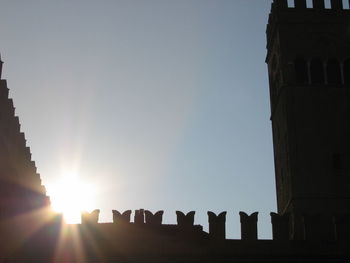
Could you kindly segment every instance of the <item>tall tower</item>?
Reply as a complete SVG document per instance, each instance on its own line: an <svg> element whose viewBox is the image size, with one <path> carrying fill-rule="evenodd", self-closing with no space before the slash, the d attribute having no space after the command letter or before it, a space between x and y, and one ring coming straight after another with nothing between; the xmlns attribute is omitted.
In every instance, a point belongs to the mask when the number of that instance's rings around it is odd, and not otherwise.
<svg viewBox="0 0 350 263"><path fill-rule="evenodd" d="M271 111L278 210L280 214L290 213L294 215L325 213L333 214L350 212L350 10L344 9L342 0L331 0L331 7L326 8L324 0L312 0L312 6L307 6L306 0L295 0L293 6L288 6L288 0L273 0L267 30L267 53L266 62L268 66L270 91Z"/></svg>
<svg viewBox="0 0 350 263"><path fill-rule="evenodd" d="M0 224L3 220L8 221L21 215L21 216L48 207L50 202L44 187L41 183L40 175L37 172L35 163L31 158L30 148L26 144L24 133L20 131L20 126L19 119L15 114L15 110L12 99L8 98L9 92L6 80L1 79L2 62L0 62Z"/></svg>

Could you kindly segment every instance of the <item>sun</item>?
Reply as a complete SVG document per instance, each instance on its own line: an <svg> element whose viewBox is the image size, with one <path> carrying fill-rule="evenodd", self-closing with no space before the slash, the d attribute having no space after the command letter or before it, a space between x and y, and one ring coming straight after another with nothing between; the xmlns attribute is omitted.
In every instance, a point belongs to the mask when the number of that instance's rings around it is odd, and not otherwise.
<svg viewBox="0 0 350 263"><path fill-rule="evenodd" d="M51 205L53 210L60 213L63 213L64 218L67 223L79 223L81 220L81 211L90 211L94 209L95 189L92 184L89 184L80 179L77 173L71 172L66 172L62 174L61 178L54 183L49 186L49 193L51 201Z"/></svg>

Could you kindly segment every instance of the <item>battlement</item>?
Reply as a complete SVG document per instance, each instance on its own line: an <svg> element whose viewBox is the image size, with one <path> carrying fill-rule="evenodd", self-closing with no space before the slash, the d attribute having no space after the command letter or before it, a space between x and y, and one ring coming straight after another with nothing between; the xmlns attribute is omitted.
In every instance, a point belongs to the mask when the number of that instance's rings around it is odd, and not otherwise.
<svg viewBox="0 0 350 263"><path fill-rule="evenodd" d="M144 231L152 231L159 234L165 234L180 235L181 237L198 238L203 238L217 240L226 240L226 210L217 215L209 210L208 215L209 233L204 232L201 225L195 225L195 211L191 211L186 214L180 211L176 211L177 221L177 225L164 225L162 222L164 211L159 211L155 213L144 209L135 210L133 223L131 220L132 210L127 210L122 213L116 210L112 210L113 214L113 223L98 223L100 210L96 209L90 213L84 211L81 216L81 226L92 227L97 229L100 227L113 226L120 229L127 228L127 229L140 227ZM337 214L333 215L327 214L301 214L303 236L301 240L312 241L337 241L341 242L350 240L350 214ZM280 241L286 241L295 239L291 230L291 223L293 219L290 214L280 215L274 212L270 213L273 240ZM258 211L249 215L244 212L239 212L241 228L241 235L240 239L250 241L258 240Z"/></svg>
<svg viewBox="0 0 350 263"><path fill-rule="evenodd" d="M268 50L273 44L272 42L278 38L275 36L276 23L288 24L289 25L293 24L297 25L304 24L322 25L323 31L324 30L335 30L328 27L324 27L323 25L327 24L329 25L344 24L345 20L349 19L350 13L350 0L274 0L271 6L271 11L269 17L266 31L267 37L267 46ZM305 28L303 29L307 30L309 29Z"/></svg>
<svg viewBox="0 0 350 263"><path fill-rule="evenodd" d="M350 1L348 0L274 0L272 6L275 6L276 8L285 9L294 9L299 10L303 9L312 10L331 10L336 11L345 10L349 10L349 5Z"/></svg>

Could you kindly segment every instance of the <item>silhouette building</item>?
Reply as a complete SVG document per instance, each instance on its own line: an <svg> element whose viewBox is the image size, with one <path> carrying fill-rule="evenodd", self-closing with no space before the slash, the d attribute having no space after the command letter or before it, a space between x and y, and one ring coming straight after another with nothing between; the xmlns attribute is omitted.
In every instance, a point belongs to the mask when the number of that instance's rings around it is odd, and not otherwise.
<svg viewBox="0 0 350 263"><path fill-rule="evenodd" d="M270 85L271 107L271 119L272 123L278 208L278 214L290 213L293 217L292 234L297 237L301 235L301 216L321 214L325 217L326 211L330 215L349 213L350 201L350 58L349 10L343 10L342 1L338 0L331 1L331 9L325 9L324 1L315 0L312 8L306 8L306 1L295 1L295 8L291 9L287 8L287 1L275 1L267 29L267 59Z"/></svg>
<svg viewBox="0 0 350 263"><path fill-rule="evenodd" d="M218 214L208 211L209 232L204 232L202 226L195 224L195 211L185 213L176 210L177 224L162 224L163 211L153 212L141 209L135 211L132 222L132 211L113 211L113 223L98 223L99 210L83 213L81 224L66 225L60 216L49 211L50 201L41 182L18 120L15 114L12 100L8 98L7 82L1 79L2 61L0 64L0 262L350 262L350 48L350 10L344 8L342 0L330 0L331 8L326 8L324 0L312 0L312 6L307 6L307 0L273 0L267 27L267 58L270 92L277 202L278 212L271 214L273 240L260 240L257 233L258 211L249 215L240 211L241 239L226 239L226 211Z"/></svg>
<svg viewBox="0 0 350 263"><path fill-rule="evenodd" d="M49 205L50 201L46 194L46 190L41 184L40 176L36 170L35 162L31 160L31 155L30 148L26 146L26 142L24 133L20 131L20 126L19 119L15 114L15 110L12 99L8 98L9 92L6 81L1 79L3 61L2 63L0 56L0 218L5 217L9 217Z"/></svg>

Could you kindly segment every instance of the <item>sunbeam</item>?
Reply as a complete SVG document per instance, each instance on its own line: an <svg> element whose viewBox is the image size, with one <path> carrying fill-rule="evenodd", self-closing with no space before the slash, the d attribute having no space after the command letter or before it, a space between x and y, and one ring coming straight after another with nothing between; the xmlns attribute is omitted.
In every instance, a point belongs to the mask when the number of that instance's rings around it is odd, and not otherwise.
<svg viewBox="0 0 350 263"><path fill-rule="evenodd" d="M80 215L82 211L88 211L94 209L94 202L95 190L93 186L80 178L76 172L64 172L59 180L49 186L48 187L48 191L51 198L52 205L52 209L57 212L63 213L64 218L67 223L80 223Z"/></svg>

